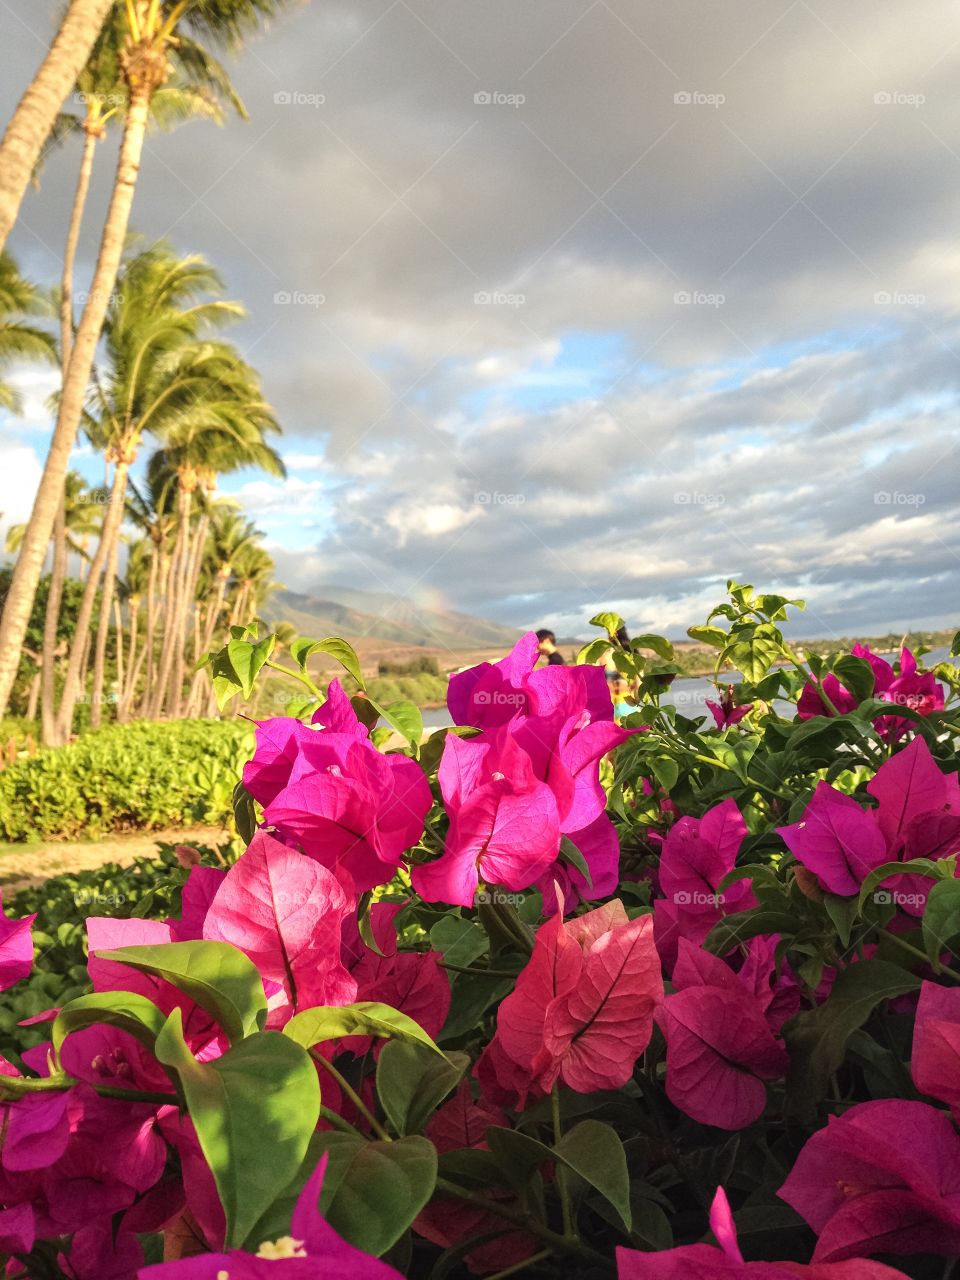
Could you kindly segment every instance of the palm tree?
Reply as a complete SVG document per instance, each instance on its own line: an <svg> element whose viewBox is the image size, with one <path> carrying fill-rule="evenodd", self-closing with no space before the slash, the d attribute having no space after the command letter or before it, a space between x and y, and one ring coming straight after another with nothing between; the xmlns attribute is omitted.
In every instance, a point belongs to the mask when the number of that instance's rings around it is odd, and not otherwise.
<svg viewBox="0 0 960 1280"><path fill-rule="evenodd" d="M64 100L73 87L115 0L71 0L58 33L37 73L21 99L0 144L0 251L4 247L32 173Z"/></svg>
<svg viewBox="0 0 960 1280"><path fill-rule="evenodd" d="M223 65L211 54L210 44L236 49L247 35L287 4L290 0L124 0L125 38L121 66L127 89L127 104L116 174L89 293L75 334L68 372L63 384L55 430L24 541L0 619L0 716L6 709L47 546L55 519L64 477L81 420L96 349L121 262L152 100L176 72L186 84L206 91L244 113Z"/></svg>
<svg viewBox="0 0 960 1280"><path fill-rule="evenodd" d="M226 344L209 344L202 354L205 372L210 379L211 391L167 434L165 448L150 461L155 474L162 470L176 476L177 536L171 564L163 649L153 713L159 715L166 699L168 715L180 715L190 611L194 601L209 520L209 505L218 475L254 465L279 477L286 473L277 453L265 442L264 435L280 430L269 407L263 401L257 374ZM190 529L195 497L199 502L199 514L193 534ZM194 635L199 649L199 624Z"/></svg>
<svg viewBox="0 0 960 1280"><path fill-rule="evenodd" d="M49 314L49 304L39 289L21 276L13 259L6 253L0 253L0 369L16 361L32 361L55 362L55 345L51 334L28 322L27 317ZM18 414L22 409L20 394L10 384L0 379L0 407Z"/></svg>
<svg viewBox="0 0 960 1280"><path fill-rule="evenodd" d="M101 536L85 587L77 627L78 642L72 648L59 716L59 734L62 739L70 734L76 702L81 689L82 641L89 629L102 572L106 569L95 651L94 685L91 721L95 726L100 720L103 671L119 549L119 533L125 510L127 478L146 430L162 437L216 390L201 358L210 345L200 340L212 329L244 314L240 304L217 298L223 287L218 273L200 256L177 257L163 241L127 260L106 318L103 370L96 373L85 420L87 433L114 468L110 496L104 508Z"/></svg>

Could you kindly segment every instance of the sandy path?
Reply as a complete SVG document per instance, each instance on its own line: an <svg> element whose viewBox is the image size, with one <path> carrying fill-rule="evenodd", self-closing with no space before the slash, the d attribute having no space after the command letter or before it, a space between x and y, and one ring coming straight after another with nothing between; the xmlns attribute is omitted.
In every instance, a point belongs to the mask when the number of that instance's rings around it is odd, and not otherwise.
<svg viewBox="0 0 960 1280"><path fill-rule="evenodd" d="M198 827L124 833L89 842L44 841L20 847L7 845L0 853L0 887L16 889L39 883L60 873L93 869L108 862L130 864L138 857L154 857L157 842L215 844L228 838L220 828Z"/></svg>

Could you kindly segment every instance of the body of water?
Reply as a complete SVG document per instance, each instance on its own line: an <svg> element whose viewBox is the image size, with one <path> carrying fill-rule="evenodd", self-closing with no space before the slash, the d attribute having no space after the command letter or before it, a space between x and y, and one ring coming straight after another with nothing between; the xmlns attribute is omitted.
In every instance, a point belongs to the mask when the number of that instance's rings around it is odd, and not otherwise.
<svg viewBox="0 0 960 1280"><path fill-rule="evenodd" d="M706 699L717 700L717 689L712 679L707 677L678 677L663 698L663 703L672 702L682 714L690 718L709 714L706 704ZM426 709L423 713L424 728L431 730L451 726L452 720L446 707ZM930 667L940 662L949 661L956 665L958 660L949 658L949 649L945 646L933 650L923 658L924 664ZM782 712L788 711L794 704L778 700L777 707ZM892 660L895 655L886 653L887 660ZM724 682L737 684L738 678Z"/></svg>

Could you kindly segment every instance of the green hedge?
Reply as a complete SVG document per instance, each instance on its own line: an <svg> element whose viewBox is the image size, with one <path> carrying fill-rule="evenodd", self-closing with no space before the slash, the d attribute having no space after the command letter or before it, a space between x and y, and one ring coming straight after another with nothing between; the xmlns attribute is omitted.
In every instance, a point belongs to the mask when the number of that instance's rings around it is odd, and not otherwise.
<svg viewBox="0 0 960 1280"><path fill-rule="evenodd" d="M20 759L0 772L0 840L19 842L33 838L76 838L132 829L156 829L183 824L222 822L231 812L232 788L253 748L252 726L243 721L211 721L139 722L111 726L83 736L66 747L42 749L34 756Z"/></svg>
<svg viewBox="0 0 960 1280"><path fill-rule="evenodd" d="M46 1021L27 1028L19 1023L86 993L90 988L87 966L85 919L92 916L163 918L180 915L180 891L189 871L178 861L174 844L158 844L155 858L139 859L129 867L110 862L95 870L60 874L41 885L20 890L3 903L10 919L37 913L32 932L35 948L34 972L5 992L0 1007L0 1053L9 1059L49 1039L50 1027ZM242 846L232 842L218 847L194 846L207 865L226 866L234 860Z"/></svg>

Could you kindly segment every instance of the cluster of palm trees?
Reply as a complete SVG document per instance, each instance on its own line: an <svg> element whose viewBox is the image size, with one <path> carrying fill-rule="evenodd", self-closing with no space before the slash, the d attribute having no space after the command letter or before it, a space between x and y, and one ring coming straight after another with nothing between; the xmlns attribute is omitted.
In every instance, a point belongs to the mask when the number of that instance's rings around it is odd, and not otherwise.
<svg viewBox="0 0 960 1280"><path fill-rule="evenodd" d="M239 304L222 299L223 285L213 267L197 256L179 257L167 243L143 245L130 237L130 216L147 130L202 116L220 122L228 110L245 111L215 50L232 50L290 0L71 0L56 38L0 141L0 363L30 357L59 363L61 377L53 436L30 518L13 536L18 553L0 619L0 716L8 706L45 561L51 559L42 653L38 662L43 740L62 741L71 733L78 704L89 698L91 722L98 724L108 699L119 717L196 714L210 709L209 686L192 668L221 629L253 613L269 582L272 567L255 530L231 504L214 496L217 476L247 465L282 474L279 458L267 441L278 428L254 370L219 331L243 313ZM64 242L63 269L55 300L59 319L57 338L42 329L43 295L21 277L3 248L28 182L48 149L72 134L83 138L78 177ZM98 143L111 126L122 130L118 160L92 278L83 294L74 289L76 255ZM89 505L97 508L95 551L89 556L73 640L57 668L57 626L72 539L90 540ZM109 471L108 491L85 495L68 468L79 432L104 454ZM146 439L156 445L141 486L131 483L130 471ZM16 410L14 393L0 380L0 404ZM60 110L71 91L80 112Z"/></svg>

